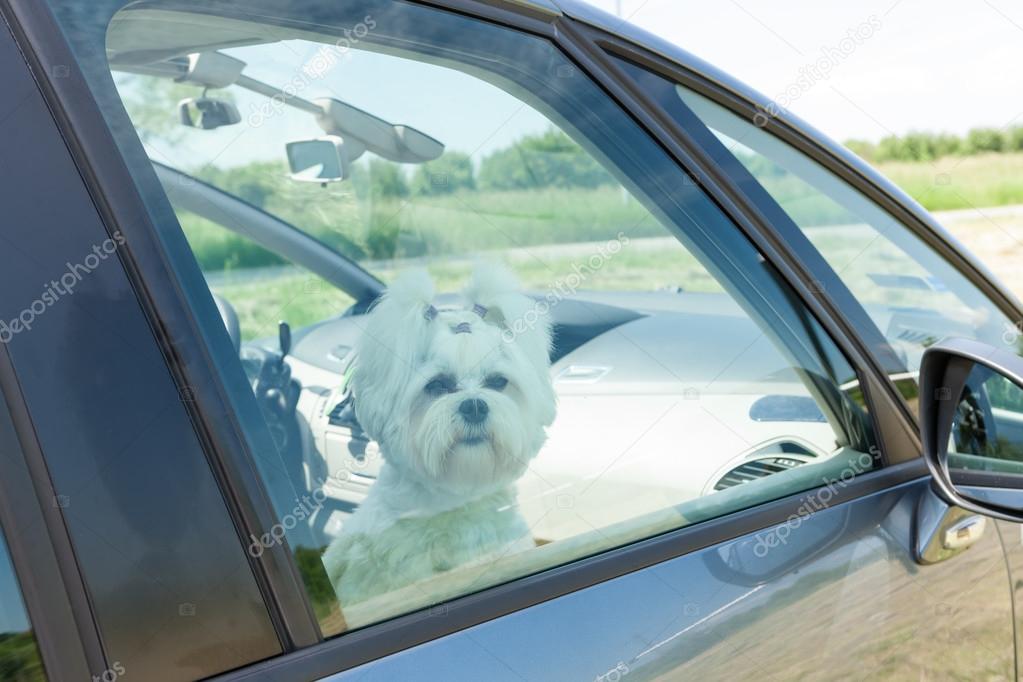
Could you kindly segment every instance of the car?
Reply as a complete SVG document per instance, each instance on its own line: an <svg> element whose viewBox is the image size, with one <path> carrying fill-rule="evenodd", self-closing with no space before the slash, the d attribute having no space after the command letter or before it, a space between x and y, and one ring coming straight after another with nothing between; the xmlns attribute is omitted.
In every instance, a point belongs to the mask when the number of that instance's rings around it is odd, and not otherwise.
<svg viewBox="0 0 1023 682"><path fill-rule="evenodd" d="M5 223L0 320L0 592L0 670L4 679L529 679L1016 679L1020 660L1023 487L1023 306L930 215L861 160L782 108L691 54L577 0L143 0L6 0L0 46L0 156ZM359 349L409 346L406 335L376 338L366 330L392 282L424 270L437 287L426 312L471 310L512 337L540 325L550 329L549 378L558 402L544 442L510 487L513 502L484 512L520 514L526 543L459 559L429 533L406 533L390 558L358 567L383 587L364 598L342 594L323 559L325 549L362 532L354 519L396 463L360 411ZM496 318L460 293L473 272L512 272L532 306L522 316ZM443 535L451 507L398 514ZM403 574L401 564L426 563L429 575ZM394 404L395 427L412 418ZM484 485L470 503L490 504Z"/></svg>

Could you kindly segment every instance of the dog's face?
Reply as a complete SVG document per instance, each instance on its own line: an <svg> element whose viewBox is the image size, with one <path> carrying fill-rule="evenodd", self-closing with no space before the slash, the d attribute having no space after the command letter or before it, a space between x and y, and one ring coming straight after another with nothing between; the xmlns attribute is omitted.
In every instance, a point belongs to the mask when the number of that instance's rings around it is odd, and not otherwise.
<svg viewBox="0 0 1023 682"><path fill-rule="evenodd" d="M353 384L358 418L369 435L377 440L387 461L432 487L458 495L480 494L508 485L522 474L545 440L545 428L555 417L555 397L549 374L548 349L550 334L547 321L539 316L532 301L519 293L507 274L490 269L486 275L477 272L463 308L438 310L431 305L432 287L421 272L395 282L379 305L371 311L357 355ZM530 322L514 325L522 333L512 334L509 321L520 318Z"/></svg>

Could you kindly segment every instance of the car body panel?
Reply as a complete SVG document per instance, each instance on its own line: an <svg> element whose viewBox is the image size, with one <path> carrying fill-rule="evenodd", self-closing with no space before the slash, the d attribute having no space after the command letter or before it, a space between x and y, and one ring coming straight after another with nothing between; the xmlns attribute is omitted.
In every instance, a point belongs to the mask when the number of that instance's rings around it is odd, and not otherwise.
<svg viewBox="0 0 1023 682"><path fill-rule="evenodd" d="M914 679L1014 679L1015 673L1012 609L1000 537L992 529L963 556L924 568L912 561L912 524L922 497L933 495L925 479L830 508L597 585L328 678L363 681L409 679L423 669L449 680L655 679L660 680L727 679L807 680Z"/></svg>

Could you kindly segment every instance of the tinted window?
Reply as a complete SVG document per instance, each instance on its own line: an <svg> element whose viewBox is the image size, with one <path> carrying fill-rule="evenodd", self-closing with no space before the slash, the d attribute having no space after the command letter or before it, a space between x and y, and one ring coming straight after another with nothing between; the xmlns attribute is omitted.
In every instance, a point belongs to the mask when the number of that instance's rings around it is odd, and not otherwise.
<svg viewBox="0 0 1023 682"><path fill-rule="evenodd" d="M106 44L118 95L179 217L158 224L168 241L184 230L192 252L174 263L184 279L196 273L242 317L240 360L250 384L230 388L257 400L277 449L253 453L267 480L286 470L291 490L270 489L281 523L249 547L254 555L287 538L325 634L335 634L663 532L864 471L875 464L871 424L856 372L775 272L705 195L628 117L546 40L402 2L308 2L287 18L273 5L211 13L206 5L127 8L111 21ZM127 129L120 108L109 108L115 131ZM227 77L216 89L198 81Z"/></svg>

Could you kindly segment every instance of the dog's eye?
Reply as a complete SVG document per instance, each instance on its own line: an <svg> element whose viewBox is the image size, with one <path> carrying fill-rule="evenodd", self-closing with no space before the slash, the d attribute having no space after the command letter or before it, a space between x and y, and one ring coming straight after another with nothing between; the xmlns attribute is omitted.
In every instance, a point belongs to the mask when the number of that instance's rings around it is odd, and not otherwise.
<svg viewBox="0 0 1023 682"><path fill-rule="evenodd" d="M437 396L454 392L457 388L454 380L450 377L442 376L438 376L429 381L424 388L424 392L433 396Z"/></svg>
<svg viewBox="0 0 1023 682"><path fill-rule="evenodd" d="M502 391L508 385L508 379L501 375L491 375L485 378L484 386L489 389L497 391Z"/></svg>

